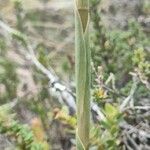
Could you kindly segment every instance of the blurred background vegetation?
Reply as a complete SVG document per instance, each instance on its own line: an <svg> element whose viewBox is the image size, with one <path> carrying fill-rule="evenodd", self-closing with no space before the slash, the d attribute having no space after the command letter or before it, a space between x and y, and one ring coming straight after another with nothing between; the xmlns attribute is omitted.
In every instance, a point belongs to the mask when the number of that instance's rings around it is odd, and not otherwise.
<svg viewBox="0 0 150 150"><path fill-rule="evenodd" d="M0 150L12 150L16 149L25 150L62 150L71 150L75 149L75 138L76 114L70 112L70 105L66 105L67 97L63 91L67 86L67 90L72 94L74 99L75 86L74 81L74 20L73 1L63 0L0 0ZM150 0L90 0L90 13L91 17L90 32L90 46L92 57L92 61L91 65L92 71L92 99L105 116L105 120L95 118L95 112L92 111L90 150L149 150L150 148L150 50ZM55 79L51 82L49 77L45 75L39 64L48 69ZM10 29L16 29L11 32Z"/></svg>

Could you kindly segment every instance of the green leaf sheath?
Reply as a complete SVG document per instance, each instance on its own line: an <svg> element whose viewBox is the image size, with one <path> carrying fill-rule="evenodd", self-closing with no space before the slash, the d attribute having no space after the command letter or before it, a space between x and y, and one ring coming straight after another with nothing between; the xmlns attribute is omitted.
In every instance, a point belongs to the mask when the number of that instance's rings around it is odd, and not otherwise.
<svg viewBox="0 0 150 150"><path fill-rule="evenodd" d="M81 6L78 10L78 5L75 5L75 43L76 63L76 86L77 106L77 130L76 134L77 142L77 150L86 150L88 149L89 141L89 134L90 114L90 81L91 77L90 76L91 73L90 68L91 70L90 63L90 59L89 40L89 31L88 33L89 17L88 8L87 6L82 9Z"/></svg>
<svg viewBox="0 0 150 150"><path fill-rule="evenodd" d="M76 2L78 9L81 8L88 8L89 6L89 0L76 0Z"/></svg>

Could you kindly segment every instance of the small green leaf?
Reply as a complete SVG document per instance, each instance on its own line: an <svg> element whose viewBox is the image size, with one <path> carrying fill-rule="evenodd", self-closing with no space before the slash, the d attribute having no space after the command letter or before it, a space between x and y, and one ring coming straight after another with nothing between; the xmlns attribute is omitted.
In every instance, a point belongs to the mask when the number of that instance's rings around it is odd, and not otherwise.
<svg viewBox="0 0 150 150"><path fill-rule="evenodd" d="M111 120L116 118L119 113L119 111L117 107L115 107L112 105L108 103L106 103L105 106L105 113L107 118Z"/></svg>

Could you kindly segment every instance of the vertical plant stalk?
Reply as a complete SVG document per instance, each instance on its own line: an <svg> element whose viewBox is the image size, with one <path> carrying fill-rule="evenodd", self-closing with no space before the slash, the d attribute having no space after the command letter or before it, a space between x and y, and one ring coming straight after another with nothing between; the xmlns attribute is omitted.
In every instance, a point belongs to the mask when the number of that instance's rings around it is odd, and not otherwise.
<svg viewBox="0 0 150 150"><path fill-rule="evenodd" d="M75 69L76 75L76 87L77 107L77 129L76 134L77 146L77 150L88 150L89 140L89 136L90 116L90 78L91 80L90 73L91 75L90 68L90 58L89 39L89 34L88 30L89 22L89 4L88 0L75 0L75 53L76 53L75 57L76 65Z"/></svg>

